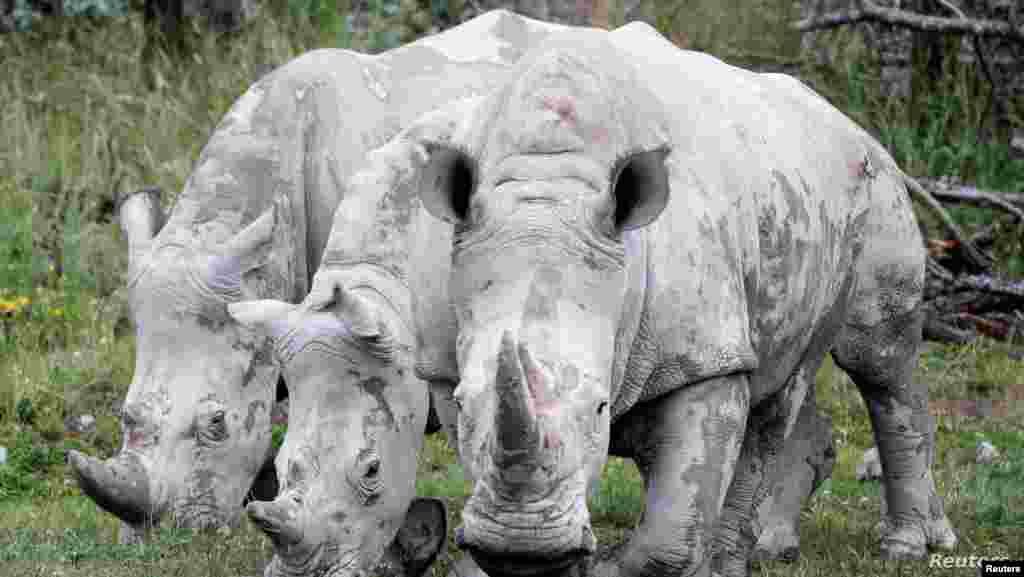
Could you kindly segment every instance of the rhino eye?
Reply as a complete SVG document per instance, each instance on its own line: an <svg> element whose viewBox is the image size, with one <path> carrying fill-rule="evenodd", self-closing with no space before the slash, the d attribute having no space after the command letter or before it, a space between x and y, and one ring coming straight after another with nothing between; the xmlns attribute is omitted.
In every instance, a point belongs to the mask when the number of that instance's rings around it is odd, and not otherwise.
<svg viewBox="0 0 1024 577"><path fill-rule="evenodd" d="M598 415L602 415L608 403L607 401L601 401L598 405L597 409L597 413Z"/></svg>
<svg viewBox="0 0 1024 577"><path fill-rule="evenodd" d="M357 465L354 470L355 476L349 479L350 483L355 488L357 493L365 505L372 505L378 498L382 485L382 481L380 477L381 462L379 457L374 449L361 451L357 459Z"/></svg>

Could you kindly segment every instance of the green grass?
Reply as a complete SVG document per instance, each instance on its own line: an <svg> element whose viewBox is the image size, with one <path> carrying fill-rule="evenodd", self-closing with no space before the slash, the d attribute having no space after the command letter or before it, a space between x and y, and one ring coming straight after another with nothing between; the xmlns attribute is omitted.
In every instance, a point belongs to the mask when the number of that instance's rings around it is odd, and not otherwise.
<svg viewBox="0 0 1024 577"><path fill-rule="evenodd" d="M214 535L161 529L147 546L118 546L119 523L80 494L61 456L69 447L108 457L120 444L120 427L110 405L123 399L132 375L135 351L123 291L126 252L110 213L113 191L160 185L169 204L188 176L194 160L228 107L262 73L316 46L346 46L375 51L395 43L395 33L404 41L430 27L423 10L457 14L466 3L402 2L398 15L389 13L391 2L374 2L370 30L350 33L334 3L320 0L267 3L268 10L231 38L191 38L195 56L183 63L160 56L145 72L139 59L143 36L139 15L102 21L76 19L70 26L43 20L34 32L0 37L0 214L0 445L9 449L8 464L0 467L0 575L134 576L255 576L270 557L270 542L244 518L239 529ZM838 31L830 41L843 48L841 74L805 69L814 85L842 109L873 130L911 174L953 174L993 189L1020 190L1024 169L996 145L978 144L973 132L984 104L966 71L954 69L949 86L937 87L919 106L886 102L872 88L878 71L870 64L852 31ZM876 560L879 484L856 482L854 468L873 441L864 405L848 378L827 360L816 380L820 410L832 416L838 456L833 477L822 486L803 513L802 559L793 565L762 563L754 574L788 576L921 574L927 565L884 564ZM1010 418L942 418L938 424L937 482L962 541L955 554L1024 558L1020 498L1023 435L1020 410ZM685 3L647 3L663 32L738 64L795 59L799 40L786 27L792 3L699 0ZM928 346L915 377L930 384L932 399L1000 398L1008 384L1024 383L1024 363L1010 359L1006 345L983 341L967 347ZM638 521L643 507L642 481L633 462L612 457L589 503L600 543L615 543ZM451 528L457 525L470 487L443 435L432 435L419 459L418 493L448 500ZM995 254L1010 272L1022 272L1024 239L1002 216L984 209L962 208L953 214L967 229L994 221L999 233ZM980 435L992 442L1010 458L990 466L974 466L974 448ZM62 430L65 415L95 414L96 432L72 438ZM431 571L441 577L461 554L450 541L448 552ZM155 89L142 89L143 71L154 77ZM276 426L273 439L280 444L285 430Z"/></svg>

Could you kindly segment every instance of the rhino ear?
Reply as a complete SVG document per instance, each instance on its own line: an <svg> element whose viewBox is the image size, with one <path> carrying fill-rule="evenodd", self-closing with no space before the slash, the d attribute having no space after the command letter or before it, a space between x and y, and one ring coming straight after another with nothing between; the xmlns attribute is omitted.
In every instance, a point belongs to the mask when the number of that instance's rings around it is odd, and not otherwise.
<svg viewBox="0 0 1024 577"><path fill-rule="evenodd" d="M451 144L432 141L421 141L429 157L421 173L419 196L424 207L428 212L437 218L452 224L463 221L468 215L470 200L477 186L477 162L465 151Z"/></svg>
<svg viewBox="0 0 1024 577"><path fill-rule="evenodd" d="M259 265L259 256L258 249L271 242L278 219L278 203L275 202L257 218L229 240L223 254L227 259L239 263L244 271Z"/></svg>
<svg viewBox="0 0 1024 577"><path fill-rule="evenodd" d="M614 222L618 230L627 230L641 228L648 225L660 216L668 202L670 191L670 183L666 160L671 151L667 145L657 148L633 153L624 157L617 162L613 172L612 189L615 205Z"/></svg>
<svg viewBox="0 0 1024 577"><path fill-rule="evenodd" d="M271 321L282 320L298 306L286 302L270 299L228 303L227 312L235 321L244 326L257 329L268 330L271 336L275 336L274 326L278 324Z"/></svg>
<svg viewBox="0 0 1024 577"><path fill-rule="evenodd" d="M399 550L399 558L403 560L405 577L420 577L426 573L446 543L447 531L447 512L443 501L435 498L415 498L409 508L403 525L398 532L393 546Z"/></svg>
<svg viewBox="0 0 1024 577"><path fill-rule="evenodd" d="M162 228L165 222L165 216L160 205L161 189L153 186L136 191L118 195L116 203L120 227L129 244L129 254L132 261L136 260L137 256L149 243Z"/></svg>

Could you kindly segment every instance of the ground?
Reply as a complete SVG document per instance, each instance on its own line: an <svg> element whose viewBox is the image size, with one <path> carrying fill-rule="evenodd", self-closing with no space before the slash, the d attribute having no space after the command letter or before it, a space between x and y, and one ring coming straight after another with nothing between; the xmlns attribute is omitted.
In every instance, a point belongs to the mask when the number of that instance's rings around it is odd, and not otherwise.
<svg viewBox="0 0 1024 577"><path fill-rule="evenodd" d="M0 558L9 576L52 575L111 577L145 576L239 576L259 574L272 553L268 540L245 519L237 530L216 535L194 535L186 531L163 530L154 544L130 548L116 545L118 525L113 516L98 511L93 503L79 493L66 468L55 457L53 466L40 465L28 482L44 487L33 496L9 496L0 500ZM871 446L870 426L862 400L850 380L827 359L817 379L819 407L833 418L838 457L833 477L821 487L803 514L801 559L793 565L773 562L755 565L754 576L895 575L926 570L952 574L975 574L971 568L936 568L928 563L945 563L945 557L915 564L884 563L876 559L879 482L857 482L854 470L864 451ZM1015 406L1009 415L984 417L956 416L939 418L936 472L940 494L944 494L948 513L961 536L960 546L948 556L1024 559L1024 406ZM990 342L964 347L926 344L915 378L929 381L933 400L1002 399L1010 384L1024 384L1024 361L1016 360L1008 346ZM633 463L614 458L608 463L599 492L590 499L598 540L604 544L616 542L639 519L643 501L639 476ZM419 466L419 494L446 497L450 507L450 527L456 526L469 488L441 432L428 438ZM980 437L993 442L1008 459L991 466L974 465L974 449ZM450 542L448 551L434 567L432 577L444 577L452 560L462 556ZM64 442L91 448L97 434ZM17 454L18 439L4 433L0 439ZM118 443L110 438L94 451L103 455ZM31 426L20 425L25 440Z"/></svg>

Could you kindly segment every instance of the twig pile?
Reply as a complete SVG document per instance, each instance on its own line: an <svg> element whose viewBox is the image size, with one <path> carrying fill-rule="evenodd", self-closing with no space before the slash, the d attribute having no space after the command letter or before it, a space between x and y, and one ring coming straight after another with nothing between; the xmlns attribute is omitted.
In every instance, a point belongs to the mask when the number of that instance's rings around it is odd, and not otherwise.
<svg viewBox="0 0 1024 577"><path fill-rule="evenodd" d="M992 247L994 240L993 226L985 227L970 237L966 237L950 216L939 200L993 207L1009 214L1018 227L1024 225L1024 195L986 191L945 180L921 179L916 182L908 178L908 188L913 196L926 204L940 218L947 237L941 240L929 239L926 281L924 294L926 315L924 337L929 340L959 343L972 342L979 333L1000 340L1013 342L1016 337L1024 337L1024 280L1013 280L997 274L992 270L993 258L983 249Z"/></svg>

